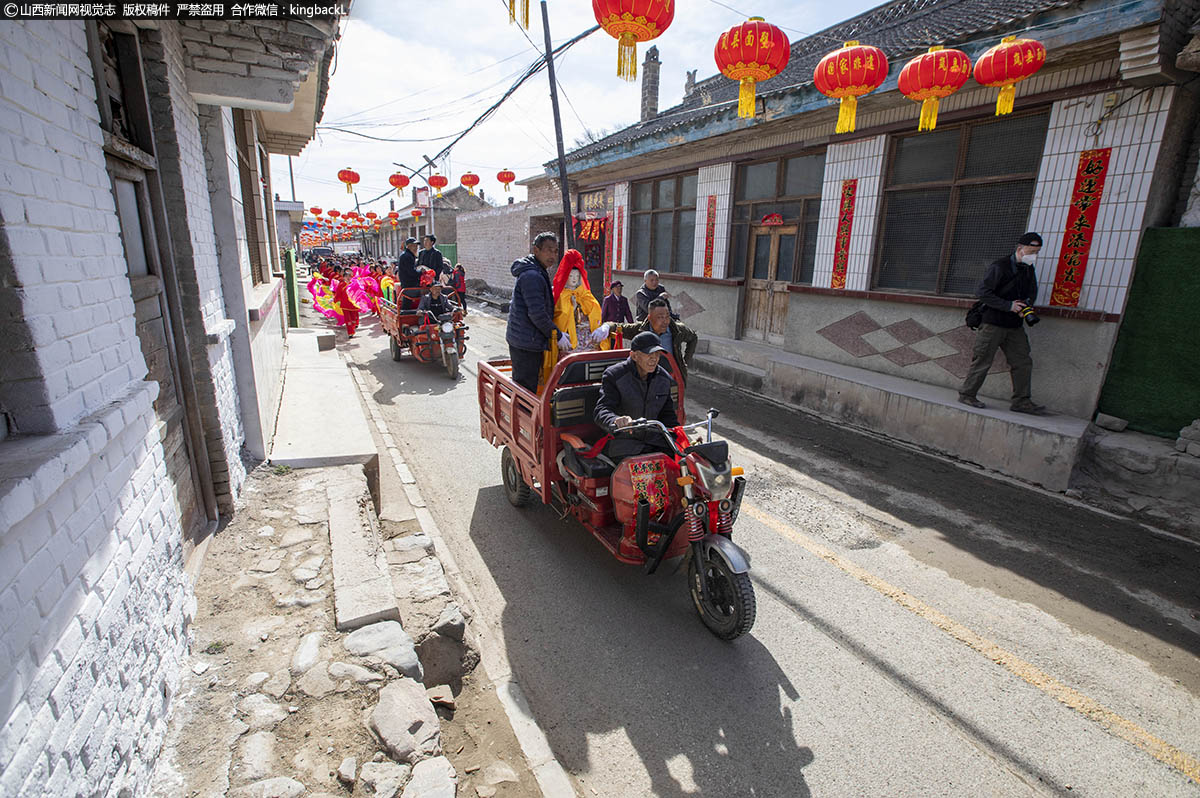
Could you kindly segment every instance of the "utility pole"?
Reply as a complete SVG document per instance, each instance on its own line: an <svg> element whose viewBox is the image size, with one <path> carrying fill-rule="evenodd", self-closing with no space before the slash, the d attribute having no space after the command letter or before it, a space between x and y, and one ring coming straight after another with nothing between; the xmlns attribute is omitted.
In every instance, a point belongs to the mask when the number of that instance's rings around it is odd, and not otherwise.
<svg viewBox="0 0 1200 798"><path fill-rule="evenodd" d="M431 195L429 200L430 204L430 226L429 233L436 236L435 213L435 196ZM436 165L427 156L422 156L430 168L432 175L436 170Z"/></svg>
<svg viewBox="0 0 1200 798"><path fill-rule="evenodd" d="M556 137L558 167L564 218L564 235L566 248L575 248L574 231L566 169L562 130L553 60L552 47L548 15L547 0L541 0L541 8L543 23L545 52Z"/></svg>
<svg viewBox="0 0 1200 798"><path fill-rule="evenodd" d="M292 159L292 156L288 156L289 175L291 190L291 198L293 202L296 201L296 196L294 178Z"/></svg>

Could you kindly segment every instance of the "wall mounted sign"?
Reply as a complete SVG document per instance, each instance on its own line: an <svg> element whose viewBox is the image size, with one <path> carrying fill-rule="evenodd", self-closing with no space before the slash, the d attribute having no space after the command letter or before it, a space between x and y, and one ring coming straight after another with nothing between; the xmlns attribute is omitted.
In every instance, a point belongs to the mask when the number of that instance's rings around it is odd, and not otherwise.
<svg viewBox="0 0 1200 798"><path fill-rule="evenodd" d="M717 195L708 195L707 202L705 236L705 249L703 269L703 276L711 279L714 250Z"/></svg>
<svg viewBox="0 0 1200 798"><path fill-rule="evenodd" d="M837 228L835 240L832 281L831 288L845 290L847 269L855 203L857 191L857 179L848 179L843 181L839 201Z"/></svg>
<svg viewBox="0 0 1200 798"><path fill-rule="evenodd" d="M1050 301L1053 306L1077 307L1096 224L1112 148L1086 150L1081 153L1073 192Z"/></svg>
<svg viewBox="0 0 1200 798"><path fill-rule="evenodd" d="M777 213L771 213L763 216L760 222L760 225L765 226L779 226L783 225L784 221L783 217Z"/></svg>
<svg viewBox="0 0 1200 798"><path fill-rule="evenodd" d="M604 274L603 279L605 293L609 290L612 281L613 241L613 236L611 233L605 237L604 254Z"/></svg>
<svg viewBox="0 0 1200 798"><path fill-rule="evenodd" d="M609 211L608 194L606 190L582 192L578 195L578 212L575 217L580 220L587 220L598 219L606 217Z"/></svg>

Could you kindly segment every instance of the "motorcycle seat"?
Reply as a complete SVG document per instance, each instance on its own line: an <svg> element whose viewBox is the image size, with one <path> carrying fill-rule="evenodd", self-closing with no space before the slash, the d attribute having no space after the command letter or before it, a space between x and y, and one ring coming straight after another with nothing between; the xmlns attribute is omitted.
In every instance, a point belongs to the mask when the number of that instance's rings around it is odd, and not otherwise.
<svg viewBox="0 0 1200 798"><path fill-rule="evenodd" d="M614 469L613 465L608 458L601 456L590 458L579 457L576 449L569 445L565 447L564 460L569 470L578 475L588 479L597 479L611 476Z"/></svg>

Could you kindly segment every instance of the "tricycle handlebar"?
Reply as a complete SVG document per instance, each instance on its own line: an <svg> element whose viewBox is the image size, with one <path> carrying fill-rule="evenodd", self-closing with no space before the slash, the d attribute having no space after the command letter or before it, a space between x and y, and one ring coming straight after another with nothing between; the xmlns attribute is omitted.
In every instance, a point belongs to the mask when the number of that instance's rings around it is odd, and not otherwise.
<svg viewBox="0 0 1200 798"><path fill-rule="evenodd" d="M628 426L618 429L617 433L635 431L639 429L656 429L661 432L676 452L681 455L685 453L678 447L670 429L660 421L653 419L638 418L633 420ZM678 428L686 431L701 427L707 427L707 443L712 441L712 420L720 413L715 409L710 409L706 415L705 419L689 425L684 425Z"/></svg>

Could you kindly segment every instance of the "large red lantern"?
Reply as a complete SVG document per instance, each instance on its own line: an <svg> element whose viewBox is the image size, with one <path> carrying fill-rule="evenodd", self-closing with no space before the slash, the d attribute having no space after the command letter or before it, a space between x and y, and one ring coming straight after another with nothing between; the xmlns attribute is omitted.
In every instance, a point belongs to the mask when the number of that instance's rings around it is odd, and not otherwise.
<svg viewBox="0 0 1200 798"><path fill-rule="evenodd" d="M390 211L387 215L387 219L395 220L399 218L399 213L395 211Z"/></svg>
<svg viewBox="0 0 1200 798"><path fill-rule="evenodd" d="M389 178L389 182L397 191L397 196L402 196L402 190L408 186L410 182L408 177L399 173L393 173Z"/></svg>
<svg viewBox="0 0 1200 798"><path fill-rule="evenodd" d="M364 214L367 219L373 220L377 218L377 212L369 211Z"/></svg>
<svg viewBox="0 0 1200 798"><path fill-rule="evenodd" d="M337 176L338 180L346 185L347 193L352 193L354 185L360 182L360 175L356 172L349 168L338 171Z"/></svg>
<svg viewBox="0 0 1200 798"><path fill-rule="evenodd" d="M898 82L900 92L911 99L922 103L918 130L935 130L939 100L952 94L963 86L971 73L971 63L969 57L961 51L953 49L947 50L939 46L932 46L928 52L910 60L901 71Z"/></svg>
<svg viewBox="0 0 1200 798"><path fill-rule="evenodd" d="M474 187L480 183L480 177L472 172L468 172L461 175L460 182L463 186L467 187L470 194L474 196Z"/></svg>
<svg viewBox="0 0 1200 798"><path fill-rule="evenodd" d="M886 56L879 48L867 45L861 45L856 41L847 41L843 47L824 56L814 71L814 84L821 93L829 97L841 100L835 133L854 132L856 123L857 99L877 89L887 77L889 66Z"/></svg>
<svg viewBox="0 0 1200 798"><path fill-rule="evenodd" d="M766 22L760 17L751 17L747 22L733 27L721 35L714 50L714 57L720 72L730 79L740 81L738 117L751 118L755 116L755 87L757 82L772 78L786 67L790 53L790 44L786 35L777 27Z"/></svg>
<svg viewBox="0 0 1200 798"><path fill-rule="evenodd" d="M596 21L607 33L618 40L618 60L617 75L624 80L633 81L637 75L637 43L653 40L662 34L670 25L673 20L675 0L593 0L593 10Z"/></svg>
<svg viewBox="0 0 1200 798"><path fill-rule="evenodd" d="M1000 88L996 106L996 116L1012 113L1015 97L1015 84L1033 75L1045 64L1046 48L1038 41L1008 36L981 56L975 64L974 75L976 82L985 86Z"/></svg>
<svg viewBox="0 0 1200 798"><path fill-rule="evenodd" d="M510 170L505 169L497 173L497 180L503 184L506 194L510 191L509 185L516 181L516 174Z"/></svg>
<svg viewBox="0 0 1200 798"><path fill-rule="evenodd" d="M412 209L411 214L414 218L419 220L423 212L419 209Z"/></svg>
<svg viewBox="0 0 1200 798"><path fill-rule="evenodd" d="M333 219L337 219L340 215L339 211L335 209L331 209L326 214L329 218Z"/></svg>
<svg viewBox="0 0 1200 798"><path fill-rule="evenodd" d="M449 181L445 176L436 173L431 175L427 181L430 186L436 189L436 196L440 198L442 195L442 189L446 187Z"/></svg>
<svg viewBox="0 0 1200 798"><path fill-rule="evenodd" d="M314 216L319 217L322 215L323 211L320 207L313 207L309 209Z"/></svg>

